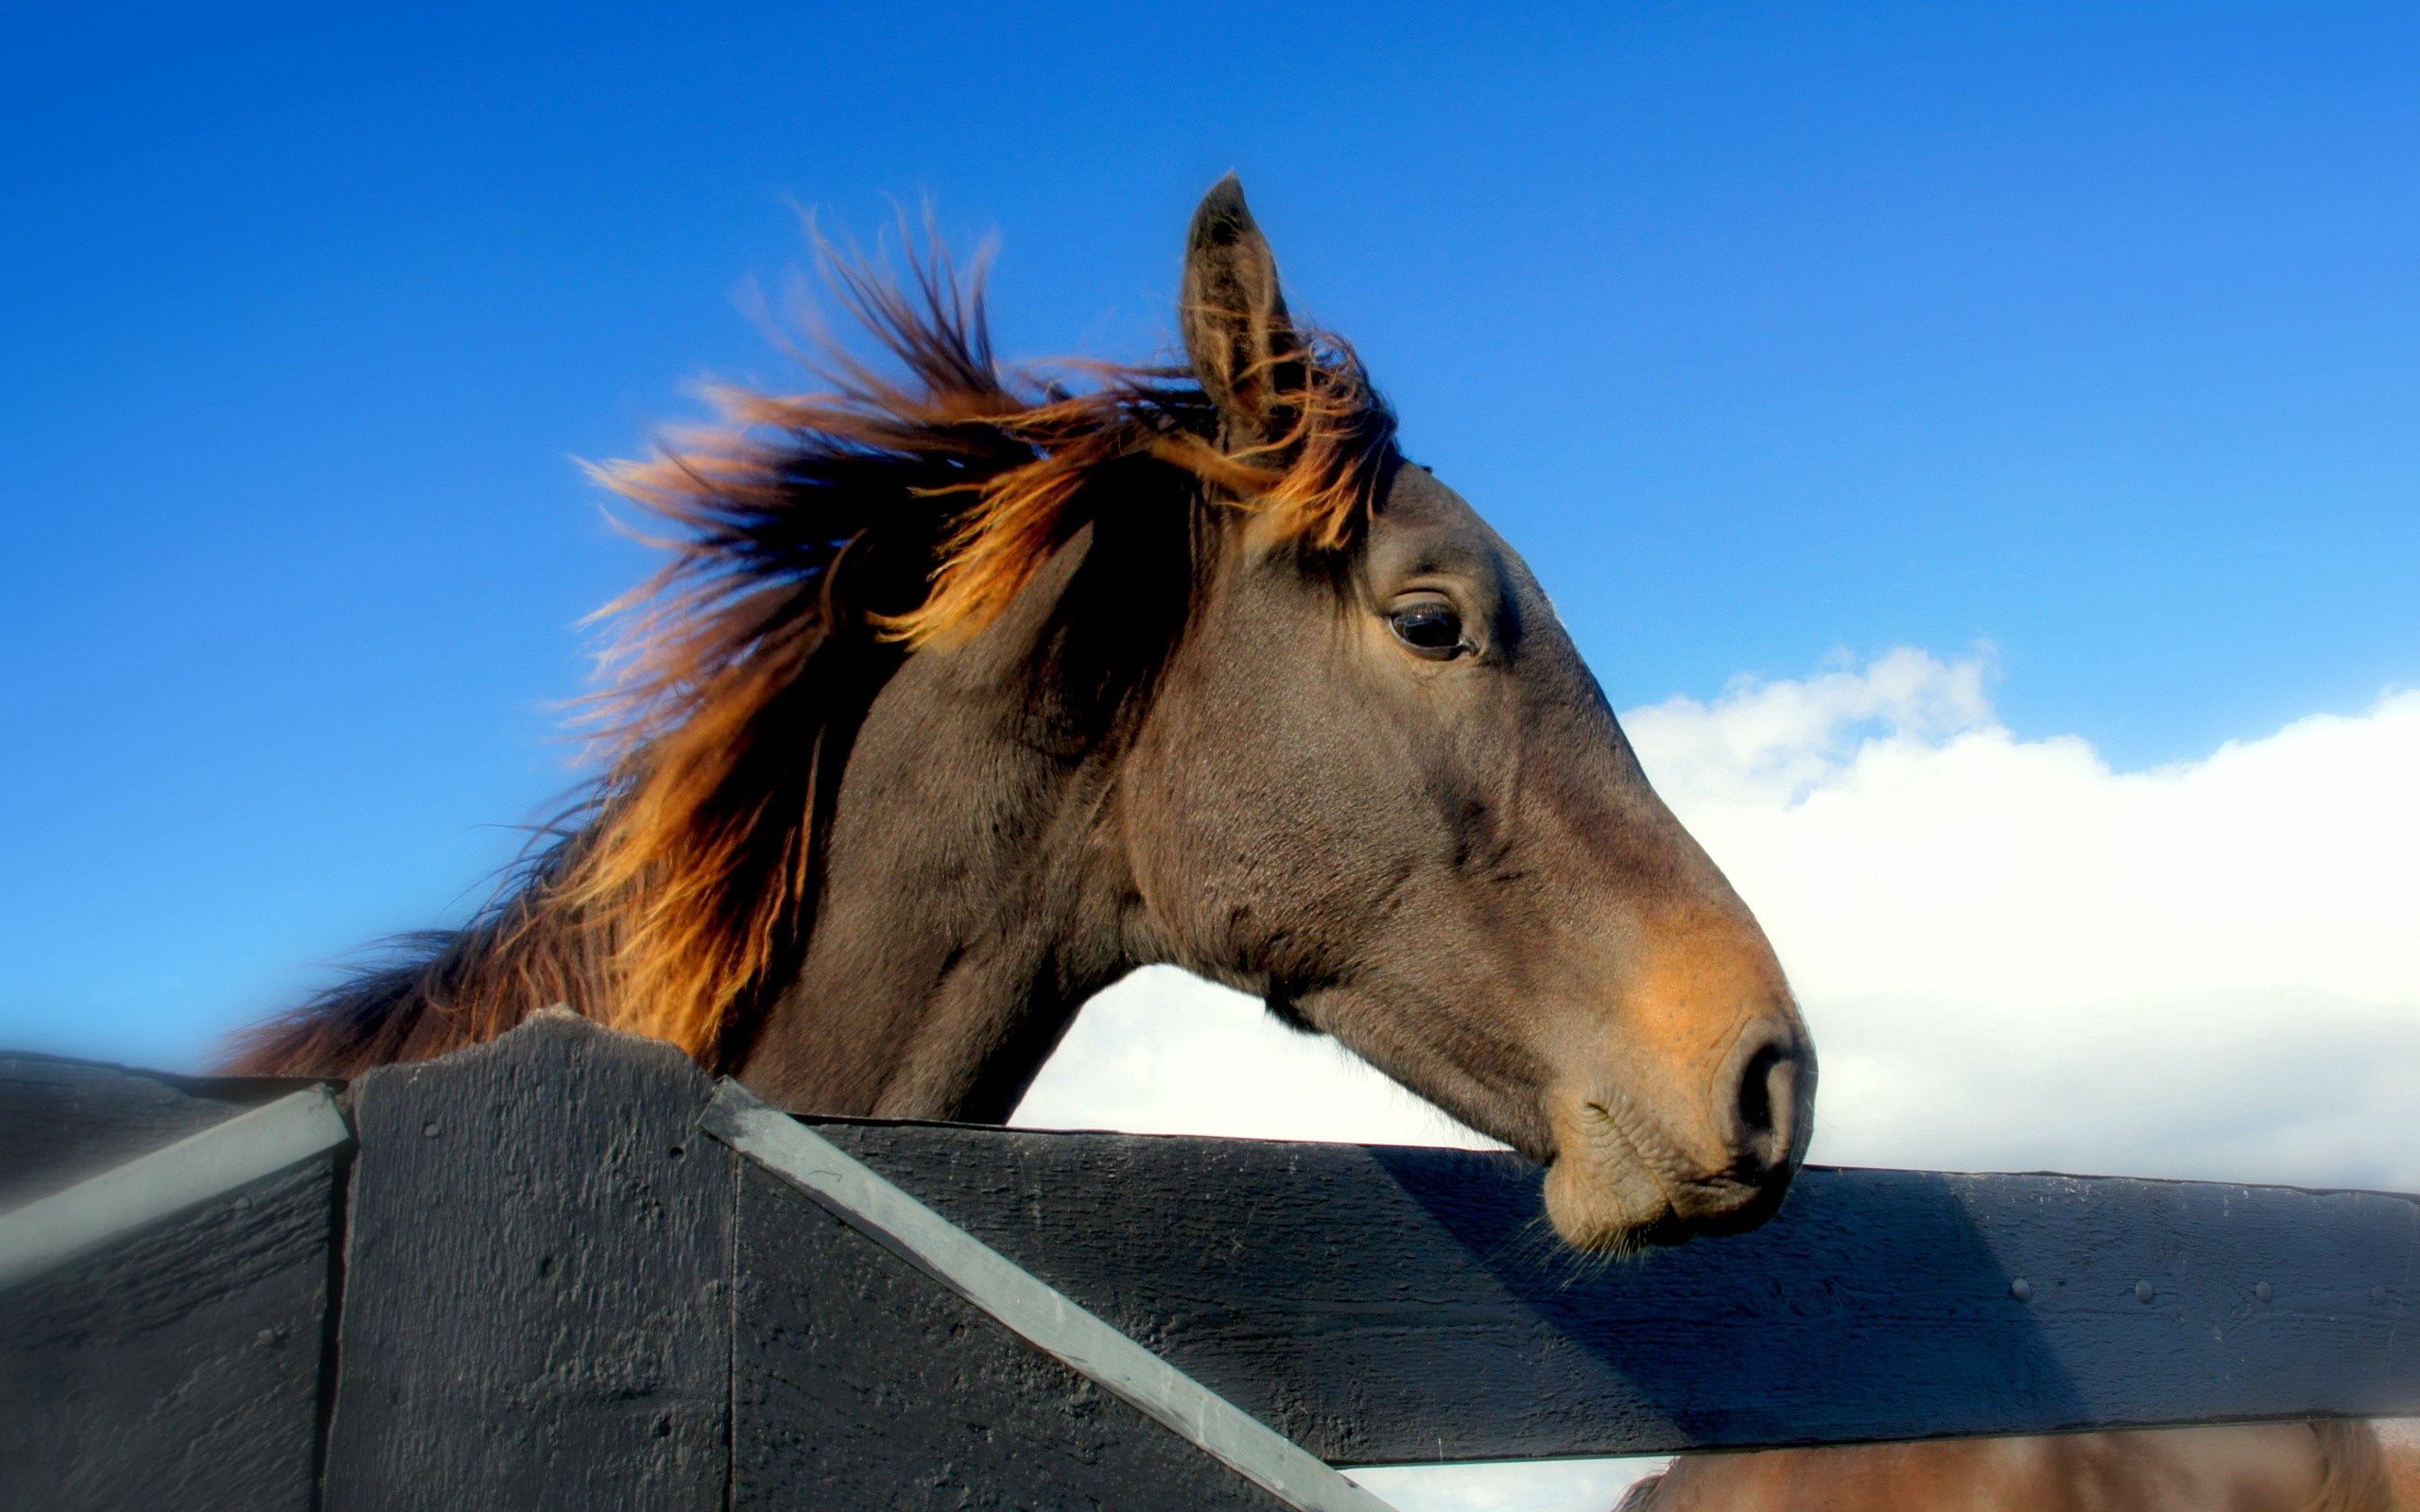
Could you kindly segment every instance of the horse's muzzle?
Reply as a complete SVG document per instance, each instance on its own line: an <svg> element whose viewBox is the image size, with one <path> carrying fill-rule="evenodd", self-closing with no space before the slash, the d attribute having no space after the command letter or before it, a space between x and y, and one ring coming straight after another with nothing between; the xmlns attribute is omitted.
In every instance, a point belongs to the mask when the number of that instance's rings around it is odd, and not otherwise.
<svg viewBox="0 0 2420 1512"><path fill-rule="evenodd" d="M1776 1212L1805 1153L1809 1137L1816 1075L1811 1045L1792 1014L1754 1025L1737 1040L1694 1108L1663 1108L1652 1091L1629 1077L1549 1092L1547 1111L1557 1148L1545 1183L1547 1211L1562 1238L1581 1249L1618 1252L1754 1228Z"/></svg>

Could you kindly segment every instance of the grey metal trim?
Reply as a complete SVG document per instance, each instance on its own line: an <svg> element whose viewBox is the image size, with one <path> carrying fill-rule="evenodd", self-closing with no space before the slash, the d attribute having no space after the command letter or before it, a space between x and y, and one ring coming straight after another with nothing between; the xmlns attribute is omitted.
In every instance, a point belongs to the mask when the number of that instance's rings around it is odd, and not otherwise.
<svg viewBox="0 0 2420 1512"><path fill-rule="evenodd" d="M0 1290L11 1287L59 1264L181 1211L351 1142L351 1131L327 1089L313 1087L292 1093L94 1176L75 1185L0 1213Z"/></svg>
<svg viewBox="0 0 2420 1512"><path fill-rule="evenodd" d="M1182 1435L1230 1468L1301 1512L1389 1512L1388 1503L1198 1383L1017 1265L810 1129L727 1080L701 1117L702 1127L908 1260L1034 1345Z"/></svg>

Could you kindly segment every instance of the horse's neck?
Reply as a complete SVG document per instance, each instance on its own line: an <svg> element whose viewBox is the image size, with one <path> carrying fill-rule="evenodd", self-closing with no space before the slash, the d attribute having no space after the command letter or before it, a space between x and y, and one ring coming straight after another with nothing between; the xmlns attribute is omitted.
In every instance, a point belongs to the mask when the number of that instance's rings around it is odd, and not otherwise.
<svg viewBox="0 0 2420 1512"><path fill-rule="evenodd" d="M1014 679L953 656L918 655L890 682L856 731L826 829L814 918L800 975L770 1005L739 1058L738 1075L762 1095L799 1112L1004 1121L1085 998L1135 965L1132 886L1104 813L1115 782L1106 756L1047 751L1026 736L1025 698Z"/></svg>

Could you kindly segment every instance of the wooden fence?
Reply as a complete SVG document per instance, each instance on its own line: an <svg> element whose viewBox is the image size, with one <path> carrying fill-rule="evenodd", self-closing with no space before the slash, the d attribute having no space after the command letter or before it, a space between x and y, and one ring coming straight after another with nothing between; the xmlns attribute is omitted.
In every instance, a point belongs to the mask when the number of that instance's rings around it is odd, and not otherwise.
<svg viewBox="0 0 2420 1512"><path fill-rule="evenodd" d="M1374 1508L1335 1465L1555 1456L2420 1410L2420 1203L2402 1195L2121 1179L1810 1169L1767 1228L1608 1264L1560 1251L1542 1221L1537 1172L1510 1155L787 1118L666 1049L555 1014L484 1047L352 1084L191 1080L38 1057L0 1060L0 1485L24 1507L1098 1507Z"/></svg>

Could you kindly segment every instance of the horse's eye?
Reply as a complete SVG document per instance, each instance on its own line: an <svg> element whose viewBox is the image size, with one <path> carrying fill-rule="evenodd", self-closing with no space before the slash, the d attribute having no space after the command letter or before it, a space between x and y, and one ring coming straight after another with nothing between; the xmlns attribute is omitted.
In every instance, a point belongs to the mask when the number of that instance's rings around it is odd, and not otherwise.
<svg viewBox="0 0 2420 1512"><path fill-rule="evenodd" d="M1465 637L1461 618L1450 604L1438 600L1424 600L1394 609L1388 617L1394 635L1406 645L1423 656L1440 660L1448 659L1473 649Z"/></svg>

